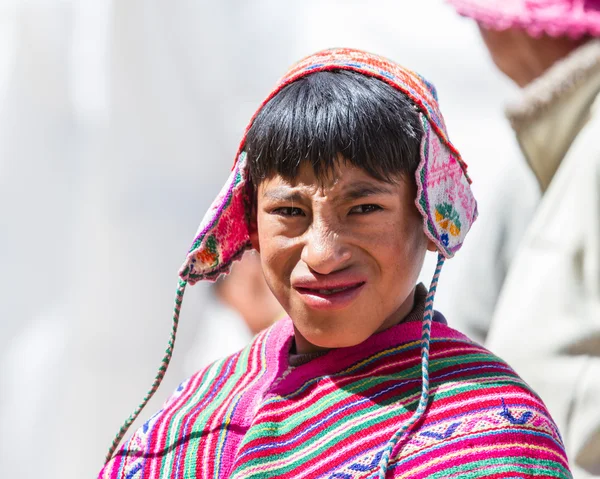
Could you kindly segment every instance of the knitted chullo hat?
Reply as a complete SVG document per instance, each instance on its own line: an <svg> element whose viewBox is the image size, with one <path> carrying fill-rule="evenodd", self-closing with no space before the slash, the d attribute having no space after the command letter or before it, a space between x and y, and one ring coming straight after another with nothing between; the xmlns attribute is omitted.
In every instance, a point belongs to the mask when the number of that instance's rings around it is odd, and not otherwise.
<svg viewBox="0 0 600 479"><path fill-rule="evenodd" d="M600 0L447 0L461 15L472 18L487 28L495 30L504 30L512 27L526 30L530 36L537 37L545 33L551 36L569 36L573 38L579 38L585 35L600 36Z"/></svg>
<svg viewBox="0 0 600 479"><path fill-rule="evenodd" d="M202 221L186 259L179 273L180 279L175 302L172 330L166 353L154 383L140 405L127 420L114 440L107 457L108 461L126 432L160 384L171 358L184 290L187 284L192 285L201 280L216 280L220 275L228 273L233 262L241 257L245 250L251 248L248 219L251 208L251 188L248 178L244 148L246 135L261 108L286 86L298 79L319 71L334 70L349 70L380 79L406 95L418 109L423 131L420 152L420 161L415 174L417 189L416 206L422 216L424 233L436 244L438 251L438 262L426 302L422 331L422 393L418 407L412 418L391 438L381 459L380 474L384 475L391 451L400 437L420 419L426 409L429 397L429 379L428 375L430 330L433 312L433 301L439 276L444 260L453 256L460 248L477 214L476 202L472 194L465 164L458 152L449 140L439 107L435 88L421 76L384 58L358 50L348 49L332 49L317 53L302 60L292 67L262 104L250 122L242 139L230 177Z"/></svg>

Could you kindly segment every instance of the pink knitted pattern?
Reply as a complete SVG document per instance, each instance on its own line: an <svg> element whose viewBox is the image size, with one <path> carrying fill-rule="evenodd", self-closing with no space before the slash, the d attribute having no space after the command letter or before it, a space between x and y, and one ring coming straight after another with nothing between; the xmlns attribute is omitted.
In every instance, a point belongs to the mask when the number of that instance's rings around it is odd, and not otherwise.
<svg viewBox="0 0 600 479"><path fill-rule="evenodd" d="M446 0L462 15L471 18L491 29L500 30L511 28L517 28L525 30L532 36L536 37L545 33L552 36L561 36L566 35L574 38L578 38L584 35L600 36L600 0Z"/></svg>

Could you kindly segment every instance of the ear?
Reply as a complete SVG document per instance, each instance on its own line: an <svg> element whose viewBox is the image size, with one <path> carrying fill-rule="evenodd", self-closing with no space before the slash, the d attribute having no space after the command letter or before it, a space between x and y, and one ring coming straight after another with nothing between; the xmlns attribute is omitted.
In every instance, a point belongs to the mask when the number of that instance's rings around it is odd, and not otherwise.
<svg viewBox="0 0 600 479"><path fill-rule="evenodd" d="M430 239L428 237L427 242L427 250L431 252L435 252L439 250L438 249L434 242Z"/></svg>
<svg viewBox="0 0 600 479"><path fill-rule="evenodd" d="M248 224L248 229L250 241L253 249L260 253L260 245L258 231L257 217L256 204L251 210L249 219Z"/></svg>

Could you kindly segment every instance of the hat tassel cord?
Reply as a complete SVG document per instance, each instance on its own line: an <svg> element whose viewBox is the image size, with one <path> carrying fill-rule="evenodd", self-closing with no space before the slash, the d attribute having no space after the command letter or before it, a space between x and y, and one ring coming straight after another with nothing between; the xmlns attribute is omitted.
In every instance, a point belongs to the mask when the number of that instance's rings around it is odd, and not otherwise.
<svg viewBox="0 0 600 479"><path fill-rule="evenodd" d="M171 332L167 347L156 376L150 388L141 402L138 406L123 424L116 435L110 447L105 459L105 464L111 460L115 451L128 430L152 397L158 389L164 377L172 357L178 327L180 311L183 297L187 281L179 280L175 301Z"/></svg>
<svg viewBox="0 0 600 479"><path fill-rule="evenodd" d="M393 450L402 436L412 428L423 416L429 403L429 359L430 345L431 327L433 315L433 305L439 277L445 260L444 256L438 252L438 259L434 275L430 285L429 291L426 299L424 315L422 326L421 349L422 381L422 389L420 399L416 410L409 420L390 438L385 447L379 463L379 468L378 479L385 479L386 474Z"/></svg>

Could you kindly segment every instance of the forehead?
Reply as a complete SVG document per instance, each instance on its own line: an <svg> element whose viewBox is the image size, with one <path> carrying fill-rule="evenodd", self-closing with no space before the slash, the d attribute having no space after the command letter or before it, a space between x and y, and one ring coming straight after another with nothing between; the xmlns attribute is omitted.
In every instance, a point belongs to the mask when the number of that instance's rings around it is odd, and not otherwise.
<svg viewBox="0 0 600 479"><path fill-rule="evenodd" d="M397 195L407 189L412 193L411 182L404 177L399 175L392 178L388 181L375 178L363 169L354 165L338 161L333 169L317 176L310 164L306 162L299 167L298 174L293 178L287 178L279 174L275 174L261 182L258 187L258 199L267 197L276 198L288 192L295 192L327 198L336 198L341 195L349 197L360 197L381 194L390 194Z"/></svg>

